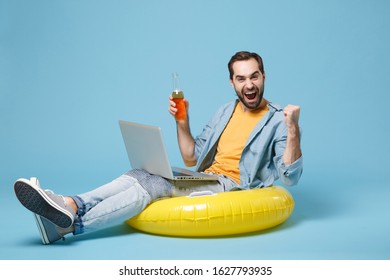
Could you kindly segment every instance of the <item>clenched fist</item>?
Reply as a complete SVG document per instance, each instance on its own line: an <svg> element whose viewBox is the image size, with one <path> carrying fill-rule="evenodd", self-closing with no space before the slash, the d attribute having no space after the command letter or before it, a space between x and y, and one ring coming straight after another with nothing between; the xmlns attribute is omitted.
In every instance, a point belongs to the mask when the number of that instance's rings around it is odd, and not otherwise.
<svg viewBox="0 0 390 280"><path fill-rule="evenodd" d="M299 106L288 104L284 109L284 113L285 121L287 128L293 128L298 126L299 116L300 112L300 108Z"/></svg>

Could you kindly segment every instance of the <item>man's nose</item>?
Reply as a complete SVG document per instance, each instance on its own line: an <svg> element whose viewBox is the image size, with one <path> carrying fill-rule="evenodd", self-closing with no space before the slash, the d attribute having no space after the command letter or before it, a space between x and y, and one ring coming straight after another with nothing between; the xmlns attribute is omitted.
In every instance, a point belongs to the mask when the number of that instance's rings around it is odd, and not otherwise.
<svg viewBox="0 0 390 280"><path fill-rule="evenodd" d="M246 86L247 89L252 89L254 85L253 84L252 80L251 79L247 79L246 82L245 86Z"/></svg>

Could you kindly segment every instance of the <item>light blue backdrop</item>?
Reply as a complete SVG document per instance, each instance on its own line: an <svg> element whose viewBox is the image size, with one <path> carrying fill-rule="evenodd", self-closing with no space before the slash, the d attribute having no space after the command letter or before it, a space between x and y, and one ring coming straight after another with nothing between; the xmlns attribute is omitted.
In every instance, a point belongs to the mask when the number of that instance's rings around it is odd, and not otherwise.
<svg viewBox="0 0 390 280"><path fill-rule="evenodd" d="M177 258L188 259L390 259L389 190L387 177L389 173L389 91L388 80L390 60L390 2L377 0L279 1L182 0L112 1L0 0L0 206L4 221L0 241L2 259L122 258L139 259ZM117 121L123 119L162 126L172 164L182 165L176 142L174 122L168 112L168 96L172 90L171 73L177 70L185 95L190 101L191 128L194 134L198 134L218 106L235 97L228 80L227 61L238 50L256 51L263 56L267 77L265 89L266 98L284 106L290 103L301 105L301 123L303 131L304 173L299 185L289 189L296 200L296 208L290 219L278 228L258 234L233 238L203 239L186 239L161 237L135 232L123 226L79 238L52 246L41 246L31 214L19 205L13 193L13 182L20 177L38 176L44 186L65 194L72 194L86 191L116 177L129 168ZM78 254L72 255L76 247Z"/></svg>

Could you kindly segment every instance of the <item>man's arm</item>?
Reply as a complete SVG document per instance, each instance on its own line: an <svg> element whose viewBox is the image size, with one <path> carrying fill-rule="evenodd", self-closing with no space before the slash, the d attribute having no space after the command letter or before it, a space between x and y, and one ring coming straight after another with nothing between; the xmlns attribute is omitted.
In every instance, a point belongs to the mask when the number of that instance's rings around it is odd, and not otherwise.
<svg viewBox="0 0 390 280"><path fill-rule="evenodd" d="M291 164L297 160L302 156L302 153L300 145L300 134L298 120L299 122L300 107L293 105L287 105L284 109L285 122L288 130L287 133L287 138L286 147L283 156L283 162L287 165Z"/></svg>
<svg viewBox="0 0 390 280"><path fill-rule="evenodd" d="M187 117L183 120L176 120L177 131L177 135L179 147L185 166L192 166L196 165L197 161L195 154L195 141L190 131L189 121L188 114L188 110L189 104L187 100L184 100L185 102L187 113ZM171 96L169 96L169 105L170 105L168 110L171 115L175 117L177 110L176 105Z"/></svg>

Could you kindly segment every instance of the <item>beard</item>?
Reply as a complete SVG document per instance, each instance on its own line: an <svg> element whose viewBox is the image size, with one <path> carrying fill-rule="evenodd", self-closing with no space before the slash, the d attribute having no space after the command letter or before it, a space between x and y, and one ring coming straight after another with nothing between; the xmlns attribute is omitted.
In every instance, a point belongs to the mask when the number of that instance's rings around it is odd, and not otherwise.
<svg viewBox="0 0 390 280"><path fill-rule="evenodd" d="M264 88L263 86L260 90L258 87L254 86L252 90L245 90L244 88L240 91L236 89L236 94L238 98L247 109L251 110L255 110L260 108L261 102L263 98ZM247 94L250 93L252 94Z"/></svg>

